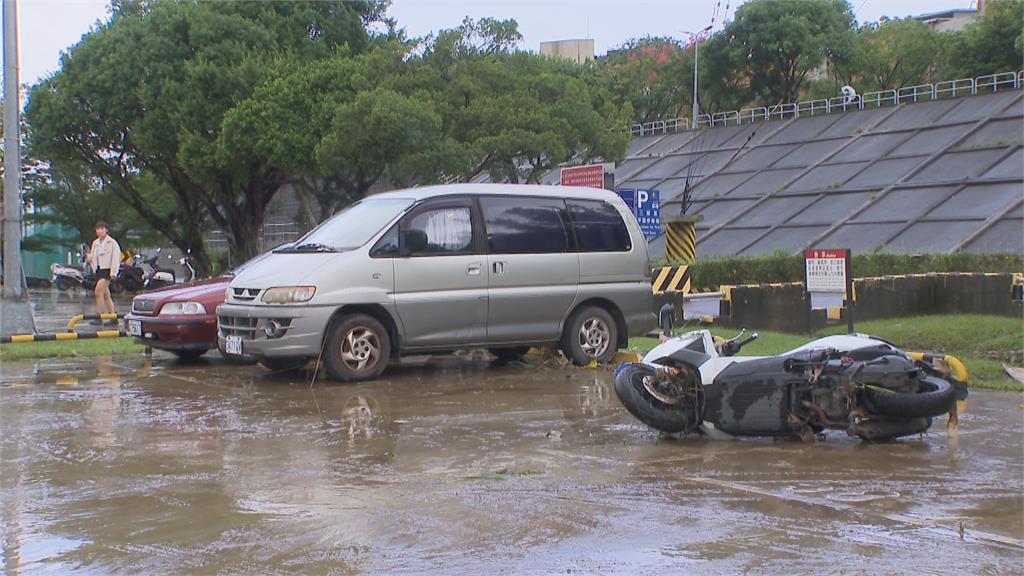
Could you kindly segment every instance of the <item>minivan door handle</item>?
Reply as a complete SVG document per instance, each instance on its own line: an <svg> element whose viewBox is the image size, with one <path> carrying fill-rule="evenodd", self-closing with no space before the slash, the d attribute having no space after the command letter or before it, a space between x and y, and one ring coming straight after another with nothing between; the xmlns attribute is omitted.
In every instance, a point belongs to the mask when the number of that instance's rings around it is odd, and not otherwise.
<svg viewBox="0 0 1024 576"><path fill-rule="evenodd" d="M467 267L466 274L471 276L480 275L482 269L480 263L474 263L476 264L471 264Z"/></svg>
<svg viewBox="0 0 1024 576"><path fill-rule="evenodd" d="M492 270L494 274L503 274L505 269L505 262L501 261L495 261L492 265Z"/></svg>

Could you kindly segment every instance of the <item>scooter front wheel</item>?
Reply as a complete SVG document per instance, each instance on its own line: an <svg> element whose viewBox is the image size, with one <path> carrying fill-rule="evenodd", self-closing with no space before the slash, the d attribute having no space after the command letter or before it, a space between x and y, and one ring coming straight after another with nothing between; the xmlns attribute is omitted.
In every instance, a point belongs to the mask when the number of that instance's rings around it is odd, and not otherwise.
<svg viewBox="0 0 1024 576"><path fill-rule="evenodd" d="M649 379L657 376L656 371L647 365L634 363L623 366L616 372L614 388L621 403L632 415L649 426L667 433L677 433L692 430L695 426L690 421L686 402L681 399L679 403L670 404L654 396L649 389Z"/></svg>

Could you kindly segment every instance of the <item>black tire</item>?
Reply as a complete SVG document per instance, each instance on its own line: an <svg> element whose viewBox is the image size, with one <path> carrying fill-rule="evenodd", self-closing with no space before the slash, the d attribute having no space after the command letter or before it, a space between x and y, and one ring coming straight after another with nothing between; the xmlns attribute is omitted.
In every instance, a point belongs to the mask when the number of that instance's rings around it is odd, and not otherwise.
<svg viewBox="0 0 1024 576"><path fill-rule="evenodd" d="M265 368L273 372L290 372L297 371L303 368L308 364L308 360L304 358L264 358L258 362Z"/></svg>
<svg viewBox="0 0 1024 576"><path fill-rule="evenodd" d="M55 283L58 290L63 291L67 291L72 289L76 284L75 282L68 278L64 276L58 276Z"/></svg>
<svg viewBox="0 0 1024 576"><path fill-rule="evenodd" d="M110 292L113 294L120 294L124 293L125 289L124 285L118 280L112 280L109 285Z"/></svg>
<svg viewBox="0 0 1024 576"><path fill-rule="evenodd" d="M176 356L179 361L186 362L193 362L197 360L207 352L207 350L172 350L171 352Z"/></svg>
<svg viewBox="0 0 1024 576"><path fill-rule="evenodd" d="M869 409L880 415L899 418L930 418L940 416L949 412L954 408L956 400L956 390L950 383L943 379L932 377L925 377L921 382L922 391L915 393L878 392L871 390L866 390L866 402Z"/></svg>
<svg viewBox="0 0 1024 576"><path fill-rule="evenodd" d="M389 335L383 324L374 317L364 314L353 314L336 320L331 326L328 332L323 352L323 363L332 379L348 382L360 381L373 379L381 374L389 362L391 353L391 344Z"/></svg>
<svg viewBox="0 0 1024 576"><path fill-rule="evenodd" d="M520 360L529 352L529 347L515 347L511 348L492 348L487 351L496 357L496 362L501 363L506 363Z"/></svg>
<svg viewBox="0 0 1024 576"><path fill-rule="evenodd" d="M685 431L689 423L688 416L675 405L665 404L651 395L644 387L643 378L655 374L654 369L642 364L630 364L619 370L614 383L615 392L623 406L635 417L652 428L669 433L677 433Z"/></svg>
<svg viewBox="0 0 1024 576"><path fill-rule="evenodd" d="M600 363L607 363L612 360L617 350L618 327L613 317L605 309L591 305L582 307L573 314L566 323L561 340L561 348L566 357L576 365L585 365L595 360Z"/></svg>

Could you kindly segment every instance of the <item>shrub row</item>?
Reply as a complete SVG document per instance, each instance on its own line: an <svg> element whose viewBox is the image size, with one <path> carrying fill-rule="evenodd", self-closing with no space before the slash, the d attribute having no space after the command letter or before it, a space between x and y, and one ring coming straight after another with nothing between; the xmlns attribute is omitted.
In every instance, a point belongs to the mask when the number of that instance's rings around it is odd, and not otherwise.
<svg viewBox="0 0 1024 576"><path fill-rule="evenodd" d="M971 254L965 253L916 255L878 253L853 256L852 271L854 277L865 277L935 272L1024 272L1024 254ZM690 271L693 288L717 287L724 284L730 285L803 281L803 257L780 253L756 257L704 258L691 265ZM658 265L667 265L663 261Z"/></svg>

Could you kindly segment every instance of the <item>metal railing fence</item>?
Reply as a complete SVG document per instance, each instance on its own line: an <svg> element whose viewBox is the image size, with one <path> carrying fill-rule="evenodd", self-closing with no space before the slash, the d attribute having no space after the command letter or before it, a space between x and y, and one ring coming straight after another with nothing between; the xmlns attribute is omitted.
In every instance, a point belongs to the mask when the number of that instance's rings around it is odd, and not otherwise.
<svg viewBox="0 0 1024 576"><path fill-rule="evenodd" d="M708 114L700 114L692 127L688 117L653 121L629 126L629 133L635 136L650 136L683 130L754 123L762 121L810 116L908 103L958 97L1024 87L1024 70L1015 72L1007 72L905 87L895 90L874 91L860 95L851 100L844 97L808 100L795 103L786 103L768 107L763 106Z"/></svg>

